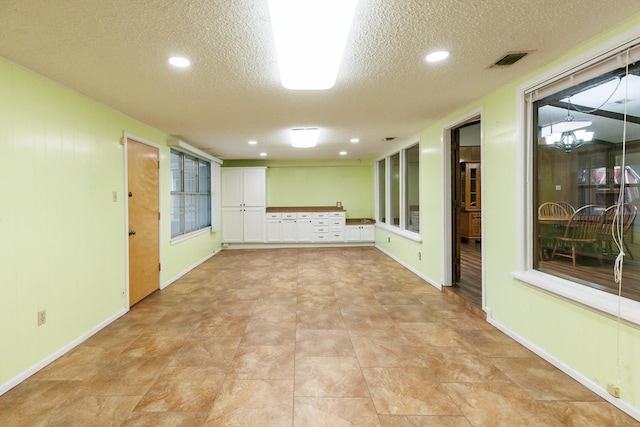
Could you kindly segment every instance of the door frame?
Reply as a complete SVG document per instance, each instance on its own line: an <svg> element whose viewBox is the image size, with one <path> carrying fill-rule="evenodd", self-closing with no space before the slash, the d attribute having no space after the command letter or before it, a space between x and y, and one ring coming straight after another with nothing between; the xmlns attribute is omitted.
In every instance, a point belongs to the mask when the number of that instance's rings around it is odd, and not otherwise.
<svg viewBox="0 0 640 427"><path fill-rule="evenodd" d="M159 263L163 259L162 254L162 229L161 225L162 221L162 160L162 146L159 144L129 132L124 131L121 143L123 147L124 171L124 181L123 185L124 189L123 193L125 220L124 228L125 242L125 286L124 295L125 307L127 311L130 309L129 302L130 273L129 268L129 240L128 236L129 228L129 213L128 180L128 163L127 140L130 139L142 144L157 148L160 163L158 179L158 198L160 217L158 221L158 245ZM162 282L163 272L161 268L159 272L159 278L158 289L162 289Z"/></svg>
<svg viewBox="0 0 640 427"><path fill-rule="evenodd" d="M454 286L452 269L453 261L453 244L452 237L453 233L452 216L452 161L451 136L453 130L471 121L480 120L481 160L484 156L484 122L483 107L478 107L450 122L442 127L441 142L442 151L443 211L443 245L442 286ZM481 263L482 273L481 272L482 280L481 287L482 295L482 309L486 311L485 278L485 253L486 245L482 244L481 248L482 264ZM484 180L481 179L481 205L484 206ZM482 231L482 236L484 237L485 223L483 219L481 223ZM481 177L482 177L484 168L481 168ZM484 217L484 211L480 214Z"/></svg>

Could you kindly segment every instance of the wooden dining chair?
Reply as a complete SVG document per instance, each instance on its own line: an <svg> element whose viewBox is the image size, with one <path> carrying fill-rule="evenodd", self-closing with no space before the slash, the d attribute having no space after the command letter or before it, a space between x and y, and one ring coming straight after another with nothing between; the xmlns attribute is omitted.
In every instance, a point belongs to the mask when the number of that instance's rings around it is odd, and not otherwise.
<svg viewBox="0 0 640 427"><path fill-rule="evenodd" d="M568 214L568 215L572 215L575 211L576 210L570 203L563 201L557 201L556 203L564 208Z"/></svg>
<svg viewBox="0 0 640 427"><path fill-rule="evenodd" d="M538 219L560 219L567 218L570 216L566 209L558 203L554 202L545 202L540 205L538 209Z"/></svg>
<svg viewBox="0 0 640 427"><path fill-rule="evenodd" d="M605 217L603 208L596 205L587 205L576 210L569 220L563 236L557 237L551 257L552 260L556 255L572 259L573 266L575 266L577 254L586 255L585 248L590 248L592 253L599 261L602 265L602 248L599 239Z"/></svg>
<svg viewBox="0 0 640 427"><path fill-rule="evenodd" d="M607 208L604 215L604 219L602 228L600 232L599 238L602 243L603 252L608 255L616 256L617 248L614 252L613 225L617 210L616 209L617 205L612 205ZM622 241L625 251L625 253L629 255L631 259L634 259L627 242L629 239L629 232L637 214L637 207L630 203L624 203L621 207L622 212L618 220L622 220Z"/></svg>

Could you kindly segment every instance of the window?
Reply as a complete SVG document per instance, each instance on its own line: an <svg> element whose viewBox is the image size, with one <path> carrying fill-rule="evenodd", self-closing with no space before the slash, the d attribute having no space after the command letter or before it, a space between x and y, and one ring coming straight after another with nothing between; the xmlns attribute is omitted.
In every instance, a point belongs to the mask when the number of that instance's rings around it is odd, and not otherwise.
<svg viewBox="0 0 640 427"><path fill-rule="evenodd" d="M211 207L211 162L172 149L170 162L171 178L171 236L175 237L206 228L210 228L212 224Z"/></svg>
<svg viewBox="0 0 640 427"><path fill-rule="evenodd" d="M640 61L634 62L626 58L638 57L640 46L627 48L635 53L629 56L626 49L613 56L589 65L527 94L531 114L530 131L533 155L532 224L532 269L605 292L640 301L640 219L637 214L640 201ZM621 288L614 280L614 264L622 251L625 255L623 259L624 274Z"/></svg>
<svg viewBox="0 0 640 427"><path fill-rule="evenodd" d="M406 231L408 236L413 237L420 231L419 224L420 215L419 156L419 143L415 144L376 162L376 181L377 203L376 210L378 223L400 231Z"/></svg>

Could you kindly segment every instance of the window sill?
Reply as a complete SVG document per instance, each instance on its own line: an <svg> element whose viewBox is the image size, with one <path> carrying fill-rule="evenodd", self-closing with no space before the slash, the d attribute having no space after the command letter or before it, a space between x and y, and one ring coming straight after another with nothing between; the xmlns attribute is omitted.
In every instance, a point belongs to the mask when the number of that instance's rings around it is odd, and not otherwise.
<svg viewBox="0 0 640 427"><path fill-rule="evenodd" d="M620 307L620 318L636 325L640 327L640 303L623 297L620 299L616 295L607 293L593 288L551 275L534 270L512 273L513 277L526 284L583 306L593 309L611 316L617 318L618 314L618 307Z"/></svg>
<svg viewBox="0 0 640 427"><path fill-rule="evenodd" d="M201 229L181 235L172 238L170 244L173 245L186 241L206 233L213 232L215 232L214 231L211 226L206 228Z"/></svg>
<svg viewBox="0 0 640 427"><path fill-rule="evenodd" d="M377 222L375 225L376 227L387 231L400 236L416 242L421 244L422 240L420 234L406 230L403 230L398 227L388 225L388 224Z"/></svg>

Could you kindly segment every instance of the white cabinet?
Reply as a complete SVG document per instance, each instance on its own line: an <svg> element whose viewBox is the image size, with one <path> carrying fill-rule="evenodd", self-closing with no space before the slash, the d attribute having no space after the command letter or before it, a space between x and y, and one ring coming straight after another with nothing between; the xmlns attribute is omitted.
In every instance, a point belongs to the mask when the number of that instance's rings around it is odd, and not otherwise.
<svg viewBox="0 0 640 427"><path fill-rule="evenodd" d="M262 167L249 168L221 168L222 188L222 241L226 243L259 242L265 242L265 215L266 193L266 168Z"/></svg>
<svg viewBox="0 0 640 427"><path fill-rule="evenodd" d="M361 242L363 241L370 242L374 241L375 236L374 225L347 225L345 228L346 233L345 240L348 242Z"/></svg>
<svg viewBox="0 0 640 427"><path fill-rule="evenodd" d="M345 232L346 212L329 212L329 227L330 241L335 242L341 242L345 241Z"/></svg>
<svg viewBox="0 0 640 427"><path fill-rule="evenodd" d="M282 242L298 242L297 233L297 220L293 219L282 219Z"/></svg>
<svg viewBox="0 0 640 427"><path fill-rule="evenodd" d="M267 221L267 242L273 243L284 242L297 242L297 222L295 213L267 213L266 217Z"/></svg>
<svg viewBox="0 0 640 427"><path fill-rule="evenodd" d="M297 218L297 242L311 242L313 238L313 230L312 213L308 212L303 213L299 212Z"/></svg>
<svg viewBox="0 0 640 427"><path fill-rule="evenodd" d="M266 217L267 221L267 242L282 242L282 224L281 213L267 213Z"/></svg>

